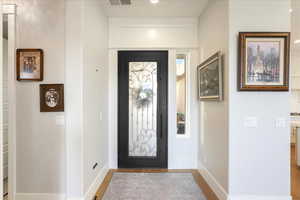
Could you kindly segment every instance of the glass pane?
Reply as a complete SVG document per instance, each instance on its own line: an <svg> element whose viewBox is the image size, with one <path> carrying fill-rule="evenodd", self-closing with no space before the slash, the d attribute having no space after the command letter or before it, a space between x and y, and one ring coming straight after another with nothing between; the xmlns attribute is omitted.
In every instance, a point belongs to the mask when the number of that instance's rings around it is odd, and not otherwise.
<svg viewBox="0 0 300 200"><path fill-rule="evenodd" d="M7 15L4 15L3 24L3 33L2 37L3 41L2 48L3 52L2 53L3 58L2 62L3 66L2 73L2 90L3 88L2 95L3 108L2 111L3 123L2 130L3 142L2 140L3 150L3 194L7 194L8 192L8 162L8 155L9 157L8 150L8 107L9 103L8 98L8 22Z"/></svg>
<svg viewBox="0 0 300 200"><path fill-rule="evenodd" d="M176 100L177 118L177 134L185 134L186 130L186 82L186 56L184 55L177 55L176 62L176 77L177 75L176 82Z"/></svg>
<svg viewBox="0 0 300 200"><path fill-rule="evenodd" d="M157 154L157 89L157 62L130 62L129 65L129 156L140 156L155 157Z"/></svg>

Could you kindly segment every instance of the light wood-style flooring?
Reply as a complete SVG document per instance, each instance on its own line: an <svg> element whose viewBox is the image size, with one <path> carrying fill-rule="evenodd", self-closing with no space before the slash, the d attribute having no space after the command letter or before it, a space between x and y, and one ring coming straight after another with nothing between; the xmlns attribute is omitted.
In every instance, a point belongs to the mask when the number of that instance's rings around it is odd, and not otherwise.
<svg viewBox="0 0 300 200"><path fill-rule="evenodd" d="M292 192L293 200L300 200L300 168L297 166L296 161L296 150L295 146L292 146L291 149L291 174L292 188Z"/></svg>

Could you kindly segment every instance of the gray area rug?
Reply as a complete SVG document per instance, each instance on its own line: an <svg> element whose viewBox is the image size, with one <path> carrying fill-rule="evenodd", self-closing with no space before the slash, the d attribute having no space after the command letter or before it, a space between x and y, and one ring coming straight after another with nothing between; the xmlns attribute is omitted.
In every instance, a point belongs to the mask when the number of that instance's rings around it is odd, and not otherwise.
<svg viewBox="0 0 300 200"><path fill-rule="evenodd" d="M206 200L204 195L194 180L192 173L114 173L111 181L107 190L104 195L103 200Z"/></svg>

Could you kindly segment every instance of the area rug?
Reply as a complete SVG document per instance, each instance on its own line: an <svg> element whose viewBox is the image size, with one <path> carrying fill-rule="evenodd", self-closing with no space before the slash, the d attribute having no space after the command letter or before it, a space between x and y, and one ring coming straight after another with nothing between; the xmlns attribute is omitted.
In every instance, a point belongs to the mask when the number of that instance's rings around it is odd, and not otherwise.
<svg viewBox="0 0 300 200"><path fill-rule="evenodd" d="M192 173L114 173L111 181L103 197L103 200L206 200L204 195L198 186L193 177Z"/></svg>

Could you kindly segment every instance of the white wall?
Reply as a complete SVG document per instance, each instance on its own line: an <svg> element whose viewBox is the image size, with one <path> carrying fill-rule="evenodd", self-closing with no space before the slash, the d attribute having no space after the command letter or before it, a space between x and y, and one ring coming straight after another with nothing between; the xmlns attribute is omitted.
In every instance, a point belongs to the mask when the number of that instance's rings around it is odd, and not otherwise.
<svg viewBox="0 0 300 200"><path fill-rule="evenodd" d="M292 35L291 54L291 86L293 90L292 92L291 103L291 112L300 112L300 67L299 69L300 61L300 44L294 44L292 43L296 40L300 40L300 19L299 21L300 13L300 2L297 0L292 0L292 8L293 12L291 13L292 15L292 22L291 31Z"/></svg>
<svg viewBox="0 0 300 200"><path fill-rule="evenodd" d="M84 192L86 192L103 167L108 167L108 92L108 20L101 8L100 2L89 0L84 4L84 26L83 30L85 30L83 35L84 39L84 54L83 61L84 65L83 78L83 99L84 111L83 115L84 119L83 121L84 135L83 142L84 140L84 164L83 168L84 172ZM96 162L99 165L93 170L92 168Z"/></svg>
<svg viewBox="0 0 300 200"><path fill-rule="evenodd" d="M290 105L290 112L296 113L300 113L300 90L293 90L292 92L291 90Z"/></svg>
<svg viewBox="0 0 300 200"><path fill-rule="evenodd" d="M219 185L217 194L221 200L223 195L228 192L228 144L228 120L229 99L228 92L228 24L229 26L228 17L228 0L217 0L215 1L209 1L205 11L201 14L199 24L199 34L200 56L200 63L204 61L220 50L224 56L223 66L224 70L224 101L220 102L208 101L201 102L200 111L201 115L200 132L201 136L200 139L199 152L200 150L199 156L200 170L208 182ZM216 187L216 185L211 185L212 187Z"/></svg>
<svg viewBox="0 0 300 200"><path fill-rule="evenodd" d="M83 130L83 98L82 100L83 92L83 53L82 55L83 47L83 35L82 31L83 21L83 14L82 9L83 5L83 1L66 0L66 19L65 33L66 57L65 68L66 72L65 77L66 81L65 88L65 97L66 129L65 131L66 135L66 149L67 175L66 179L67 185L66 193L69 199L73 197L75 198L83 196Z"/></svg>
<svg viewBox="0 0 300 200"><path fill-rule="evenodd" d="M108 67L108 20L101 8L99 1L87 0L66 0L66 107L67 160L67 195L69 199L74 198L84 198L87 200L91 200L95 193L104 176L108 166ZM99 164L94 170L93 167L97 163Z"/></svg>
<svg viewBox="0 0 300 200"><path fill-rule="evenodd" d="M64 127L56 124L56 117L65 115L62 113L39 113L39 83L64 83L64 20L56 20L59 19L64 19L64 0L46 0L42 1L28 0L24 1L20 0L4 0L4 3L13 3L17 4L17 48L40 48L44 49L45 57L44 74L44 82L18 82L17 85L17 146L17 178L17 193L52 193L56 194L65 192L65 152Z"/></svg>
<svg viewBox="0 0 300 200"><path fill-rule="evenodd" d="M230 54L229 61L230 71L229 76L230 122L229 126L230 137L229 164L230 168L229 175L229 192L233 199L256 199L289 199L290 191L290 149L289 124L283 127L275 127L275 120L279 118L286 120L289 118L289 104L290 92L237 92L237 40L239 31L277 31L290 32L290 15L289 10L291 6L290 0L253 0L249 1L237 0L230 0L229 15L230 25L229 46ZM255 128L244 127L244 122L247 117L253 117L257 118L258 126Z"/></svg>
<svg viewBox="0 0 300 200"><path fill-rule="evenodd" d="M95 187L95 180L100 173L107 161L107 110L105 106L107 102L107 55L107 35L108 29L106 19L98 4L94 4L92 1L62 0L46 0L37 2L33 0L5 0L5 3L17 3L17 48L44 48L45 58L44 83L64 83L66 78L65 92L66 128L66 136L64 125L55 123L64 117L64 113L39 113L39 82L17 82L17 89L17 198L21 199L33 195L40 194L39 198L52 198L56 199L63 198L63 194L67 193L71 197L81 197L86 193L87 198L95 190L91 185ZM94 171L92 167L97 161L99 165ZM102 112L103 121L100 121L100 112ZM96 66L100 69L96 74ZM67 158L65 148L68 150Z"/></svg>
<svg viewBox="0 0 300 200"><path fill-rule="evenodd" d="M110 136L109 140L110 152L109 156L110 160L110 167L117 168L117 79L118 81L117 72L117 52L119 49L140 50L169 50L169 142L169 168L197 168L197 162L198 114L194 108L197 104L196 91L196 78L195 73L198 62L198 55L197 51L198 45L198 18L159 18L109 18L109 46L110 50L109 57L109 78L110 82L109 91L110 95L109 100L110 104L109 117L110 123L109 128ZM189 53L191 58L190 69L191 74L189 78L190 82L190 102L191 109L190 116L192 120L190 137L186 138L182 138L176 137L176 66L175 62L176 58L176 52L185 51Z"/></svg>
<svg viewBox="0 0 300 200"><path fill-rule="evenodd" d="M109 48L136 48L134 49L142 48L198 48L197 43L197 18L188 17L186 18L165 18L161 17L153 18L113 18L113 17L109 19Z"/></svg>
<svg viewBox="0 0 300 200"><path fill-rule="evenodd" d="M300 44L294 44L293 41L294 41L292 38L291 43L291 79L290 84L291 82L291 87L294 91L291 91L294 92L299 92L300 90L300 70L299 66L300 62ZM300 7L299 5L299 9L300 11ZM299 112L300 110L300 109L298 110ZM293 30L292 33L294 32ZM294 90L299 90L297 91Z"/></svg>

